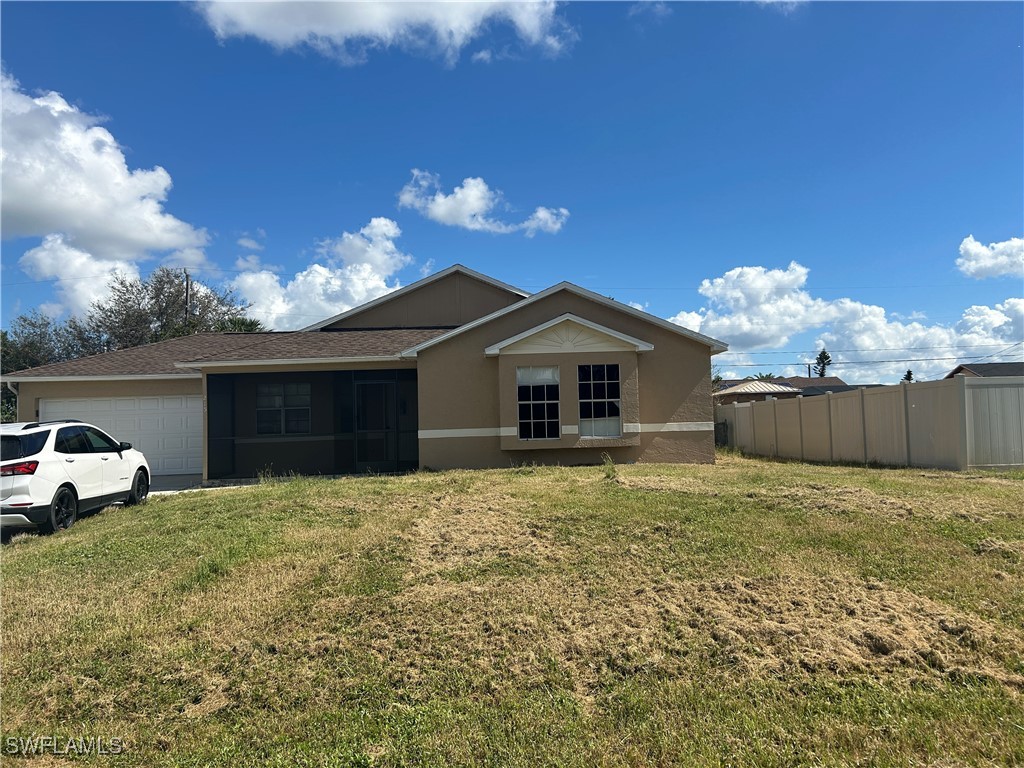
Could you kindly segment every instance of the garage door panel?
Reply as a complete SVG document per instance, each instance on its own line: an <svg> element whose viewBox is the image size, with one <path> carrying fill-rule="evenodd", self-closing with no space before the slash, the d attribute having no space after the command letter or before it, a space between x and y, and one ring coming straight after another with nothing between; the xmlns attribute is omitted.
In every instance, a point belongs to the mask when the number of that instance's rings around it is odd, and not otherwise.
<svg viewBox="0 0 1024 768"><path fill-rule="evenodd" d="M176 396L156 397L148 396L137 398L82 398L44 399L40 401L40 419L45 420L75 418L95 424L118 440L130 442L145 454L154 475L165 474L198 473L202 472L202 396Z"/></svg>
<svg viewBox="0 0 1024 768"><path fill-rule="evenodd" d="M162 427L161 421L159 416L151 415L145 415L137 417L136 421L138 431L150 431L154 432Z"/></svg>

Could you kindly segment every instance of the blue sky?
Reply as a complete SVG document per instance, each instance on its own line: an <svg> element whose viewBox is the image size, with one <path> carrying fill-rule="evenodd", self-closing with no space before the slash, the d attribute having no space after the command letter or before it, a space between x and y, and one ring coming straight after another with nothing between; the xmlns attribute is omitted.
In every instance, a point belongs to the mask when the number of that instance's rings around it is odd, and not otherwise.
<svg viewBox="0 0 1024 768"><path fill-rule="evenodd" d="M909 367L920 378L938 378L960 359L1021 359L1024 331L1024 3L651 3L333 4L7 3L0 6L4 81L2 322L34 307L63 318L101 297L111 270L144 276L161 264L188 266L202 281L235 289L254 315L279 330L302 327L456 262L532 291L566 279L726 341L732 349L715 360L726 376L798 372L823 344L833 352L833 372L852 382L894 382Z"/></svg>

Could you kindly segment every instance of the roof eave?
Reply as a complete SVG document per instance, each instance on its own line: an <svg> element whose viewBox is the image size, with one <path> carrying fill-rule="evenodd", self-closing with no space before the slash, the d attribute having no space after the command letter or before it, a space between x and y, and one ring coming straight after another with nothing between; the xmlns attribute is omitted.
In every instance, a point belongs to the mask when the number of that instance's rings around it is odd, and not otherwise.
<svg viewBox="0 0 1024 768"><path fill-rule="evenodd" d="M113 374L91 375L84 374L74 375L42 376L27 376L7 375L3 377L5 382L18 383L65 382L88 381L156 380L176 380L201 378L201 373L183 373L151 374ZM194 369L198 366L184 366L175 363L175 367Z"/></svg>

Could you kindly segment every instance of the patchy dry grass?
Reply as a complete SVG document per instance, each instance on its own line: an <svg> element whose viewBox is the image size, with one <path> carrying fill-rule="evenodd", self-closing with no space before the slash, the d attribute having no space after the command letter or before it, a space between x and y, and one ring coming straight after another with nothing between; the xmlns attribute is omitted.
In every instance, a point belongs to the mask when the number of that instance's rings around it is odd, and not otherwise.
<svg viewBox="0 0 1024 768"><path fill-rule="evenodd" d="M1019 476L807 466L723 456L717 465L539 468L334 480L303 479L154 499L141 509L112 508L55 537L17 536L0 554L2 561L2 736L124 738L124 754L80 759L120 765L520 765L1003 765L1024 762L1024 484Z"/></svg>

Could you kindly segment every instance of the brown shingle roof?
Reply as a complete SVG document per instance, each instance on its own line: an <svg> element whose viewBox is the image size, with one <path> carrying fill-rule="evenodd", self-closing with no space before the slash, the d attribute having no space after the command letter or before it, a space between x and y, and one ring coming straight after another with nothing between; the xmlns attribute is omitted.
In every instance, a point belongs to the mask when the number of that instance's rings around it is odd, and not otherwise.
<svg viewBox="0 0 1024 768"><path fill-rule="evenodd" d="M234 362L315 358L374 357L392 357L405 349L446 332L444 328L424 329L395 329L330 332L207 333L193 335L14 372L4 377L12 379L29 378L112 376L188 376L198 374L199 368L175 366L179 363L194 362L198 365L215 361Z"/></svg>
<svg viewBox="0 0 1024 768"><path fill-rule="evenodd" d="M258 334L263 337L248 347L226 350L189 358L182 360L202 365L217 362L232 362L362 357L393 357L404 350L447 332L448 328L427 328L423 329L386 329Z"/></svg>
<svg viewBox="0 0 1024 768"><path fill-rule="evenodd" d="M196 375L197 370L187 370L175 367L175 363L201 355L223 353L252 343L252 337L268 334L206 333L181 337L136 347L119 350L13 372L4 378L86 376L135 376L142 375L165 376L181 376Z"/></svg>

